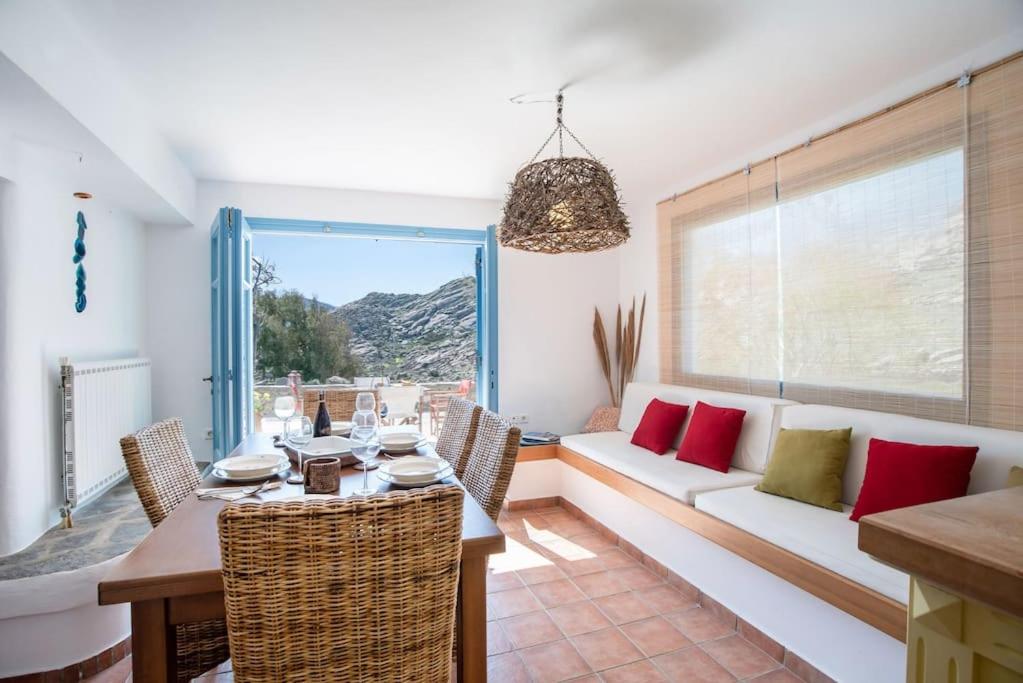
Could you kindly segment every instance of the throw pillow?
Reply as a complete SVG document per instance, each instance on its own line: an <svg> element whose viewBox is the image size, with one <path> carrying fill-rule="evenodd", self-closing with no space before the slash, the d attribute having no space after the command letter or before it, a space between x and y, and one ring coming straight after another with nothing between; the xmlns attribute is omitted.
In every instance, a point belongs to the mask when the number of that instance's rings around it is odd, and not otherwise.
<svg viewBox="0 0 1023 683"><path fill-rule="evenodd" d="M714 406L698 401L694 409L690 423L676 457L677 460L689 462L722 472L728 472L734 451L740 435L746 411L737 409Z"/></svg>
<svg viewBox="0 0 1023 683"><path fill-rule="evenodd" d="M849 451L852 428L827 430L780 429L763 479L755 488L759 491L789 498L841 512L842 478Z"/></svg>
<svg viewBox="0 0 1023 683"><path fill-rule="evenodd" d="M979 449L975 447L922 445L870 439L864 481L850 519L857 522L864 515L967 495L970 473Z"/></svg>
<svg viewBox="0 0 1023 683"><path fill-rule="evenodd" d="M631 443L659 454L663 454L669 450L680 432L688 411L688 406L668 403L655 398L647 406L639 424L632 437Z"/></svg>

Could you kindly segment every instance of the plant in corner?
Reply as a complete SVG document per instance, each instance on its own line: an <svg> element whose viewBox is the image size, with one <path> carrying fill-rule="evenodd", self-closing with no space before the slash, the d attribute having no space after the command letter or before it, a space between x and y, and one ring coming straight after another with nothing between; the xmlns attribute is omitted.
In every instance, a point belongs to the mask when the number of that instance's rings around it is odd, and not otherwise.
<svg viewBox="0 0 1023 683"><path fill-rule="evenodd" d="M640 351L642 332L645 317L646 295L642 299L637 325L635 297L627 314L624 327L621 304L617 309L614 344L614 356L612 360L603 320L598 309L594 308L593 336L601 369L608 387L611 406L597 407L584 429L585 432L612 431L617 429L621 401L625 387L633 379Z"/></svg>

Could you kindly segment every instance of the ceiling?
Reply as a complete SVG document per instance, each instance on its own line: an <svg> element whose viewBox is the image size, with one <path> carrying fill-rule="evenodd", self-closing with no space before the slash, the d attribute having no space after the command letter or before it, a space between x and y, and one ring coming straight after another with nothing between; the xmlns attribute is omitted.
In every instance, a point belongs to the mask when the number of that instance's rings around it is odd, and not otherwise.
<svg viewBox="0 0 1023 683"><path fill-rule="evenodd" d="M143 112L198 178L498 198L509 180L553 129L553 104L510 104L514 94L542 100L567 83L565 121L615 172L627 190L666 193L725 159L742 159L762 146L1023 27L1023 3L1018 0L630 0L576 0L438 1L408 0L273 2L269 0L61 0L88 40L112 58L149 109Z"/></svg>

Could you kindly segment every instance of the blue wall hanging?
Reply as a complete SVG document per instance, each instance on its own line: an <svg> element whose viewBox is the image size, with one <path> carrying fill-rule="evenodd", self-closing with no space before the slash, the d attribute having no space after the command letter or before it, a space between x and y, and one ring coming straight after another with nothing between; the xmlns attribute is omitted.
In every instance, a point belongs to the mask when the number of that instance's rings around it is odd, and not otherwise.
<svg viewBox="0 0 1023 683"><path fill-rule="evenodd" d="M85 292L86 286L86 274L82 262L86 254L86 249L84 239L85 233L87 226L84 215L80 210L76 218L78 230L77 231L77 237L74 242L74 250L73 263L77 264L76 273L76 293L75 308L76 312L81 313L85 310L87 303Z"/></svg>

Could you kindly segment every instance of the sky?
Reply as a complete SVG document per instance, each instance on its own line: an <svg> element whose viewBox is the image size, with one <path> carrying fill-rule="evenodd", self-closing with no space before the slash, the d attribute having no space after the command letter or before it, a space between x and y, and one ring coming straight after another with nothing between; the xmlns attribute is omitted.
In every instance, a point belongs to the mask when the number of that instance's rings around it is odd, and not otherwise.
<svg viewBox="0 0 1023 683"><path fill-rule="evenodd" d="M395 240L379 240L320 235L307 236L262 234L256 233L253 238L254 253L257 257L274 264L281 282L272 288L278 290L296 289L306 296L315 296L324 303L339 306L358 299L373 291L389 293L426 293L453 279L475 273L475 249L474 245Z"/></svg>

